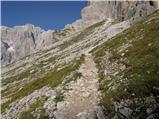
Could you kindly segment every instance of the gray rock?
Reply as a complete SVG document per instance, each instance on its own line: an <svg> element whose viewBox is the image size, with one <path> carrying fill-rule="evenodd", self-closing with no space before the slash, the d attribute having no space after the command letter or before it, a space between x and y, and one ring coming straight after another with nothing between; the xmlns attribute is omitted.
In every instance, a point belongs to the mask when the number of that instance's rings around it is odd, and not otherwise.
<svg viewBox="0 0 160 120"><path fill-rule="evenodd" d="M36 45L36 43L35 43L38 37L38 35L42 33L44 31L41 28L33 26L34 25L27 24L23 26L16 26L12 28L5 27L1 27L1 41L3 41L2 44L2 51L3 55L1 63L4 65L14 62L14 61L19 59L31 53L35 49Z"/></svg>
<svg viewBox="0 0 160 120"><path fill-rule="evenodd" d="M43 108L45 108L49 110L54 110L56 107L56 105L53 100L47 100L44 104Z"/></svg>
<svg viewBox="0 0 160 120"><path fill-rule="evenodd" d="M122 53L121 56L124 56L125 54L126 53Z"/></svg>
<svg viewBox="0 0 160 120"><path fill-rule="evenodd" d="M30 73L32 74L34 71L35 70L31 70Z"/></svg>
<svg viewBox="0 0 160 120"><path fill-rule="evenodd" d="M146 114L150 114L154 111L153 110L152 108L147 108L146 112L148 113Z"/></svg>
<svg viewBox="0 0 160 120"><path fill-rule="evenodd" d="M76 117L78 117L80 119L86 119L87 117L87 113L85 112L81 112L77 114Z"/></svg>
<svg viewBox="0 0 160 120"><path fill-rule="evenodd" d="M127 66L123 65L121 66L120 67L120 68L122 71L126 69L126 67Z"/></svg>
<svg viewBox="0 0 160 120"><path fill-rule="evenodd" d="M148 116L147 119L154 119L154 114L152 114Z"/></svg>
<svg viewBox="0 0 160 120"><path fill-rule="evenodd" d="M129 117L133 111L131 109L124 107L125 108L121 108L120 107L119 112L127 118L129 118Z"/></svg>
<svg viewBox="0 0 160 120"><path fill-rule="evenodd" d="M100 119L105 119L105 116L101 107L99 106L97 106L96 110L96 114L99 120Z"/></svg>
<svg viewBox="0 0 160 120"><path fill-rule="evenodd" d="M62 110L64 108L65 104L65 102L61 101L63 102L58 102L57 104L57 108L58 110Z"/></svg>
<svg viewBox="0 0 160 120"><path fill-rule="evenodd" d="M81 95L85 98L88 98L91 94L89 92L85 92Z"/></svg>
<svg viewBox="0 0 160 120"><path fill-rule="evenodd" d="M113 20L117 20L121 21L130 19L135 20L139 19L148 15L152 13L157 9L158 9L158 2L154 1L117 1L116 0L112 1L98 1L90 0L87 7L83 8L81 12L82 19L78 20L72 24L71 25L67 25L66 28L68 28L72 27L76 30L80 30L92 25L97 22L108 19Z"/></svg>

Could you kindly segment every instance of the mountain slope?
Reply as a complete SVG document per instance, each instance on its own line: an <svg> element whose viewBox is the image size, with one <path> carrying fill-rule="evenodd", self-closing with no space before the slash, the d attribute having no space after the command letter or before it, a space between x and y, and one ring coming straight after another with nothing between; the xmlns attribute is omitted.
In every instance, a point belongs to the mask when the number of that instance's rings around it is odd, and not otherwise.
<svg viewBox="0 0 160 120"><path fill-rule="evenodd" d="M44 51L40 51L33 54L16 62L5 67L2 71L2 112L3 112L2 116L5 118L18 118L21 116L20 113L27 109L31 103L37 99L42 97L47 89L56 92L55 96L58 95L57 89L63 93L63 89L67 84L61 86L62 81L68 81L67 83L76 79L82 76L77 72L78 67L81 63L83 57L79 60L80 56L86 53L90 50L97 45L101 44L108 39L103 40L104 37L110 38L121 32L129 27L130 25L129 21L125 21L121 23L116 24L111 21L103 21L90 26L80 33L74 34L76 35L71 37L63 40L52 45L50 49ZM53 113L47 113L51 117L53 117ZM54 99L54 97L48 96L48 99ZM37 95L34 91L35 90L39 91ZM110 32L112 29L114 32ZM16 109L16 111L13 110Z"/></svg>
<svg viewBox="0 0 160 120"><path fill-rule="evenodd" d="M81 30L75 31L65 29L61 31L51 31L40 34L40 37L44 44L38 44L39 47L46 45L46 49L36 50L31 54L15 61L15 62L2 67L1 110L2 118L158 118L158 111L159 105L158 96L159 92L158 69L159 61L158 48L158 34L159 30L158 25L159 24L158 15L159 11L157 11L141 20L134 21L130 19L128 20L122 21L111 19L103 19L98 22L92 23L92 25L86 26ZM11 47L4 43L4 53Z"/></svg>
<svg viewBox="0 0 160 120"><path fill-rule="evenodd" d="M158 27L159 23L158 18L158 12L155 12L154 14L148 17L148 18L133 25L131 27L120 34L109 40L104 44L93 49L91 53L93 53L95 62L97 63L97 67L99 68L100 88L99 88L102 92L102 98L101 103L104 108L105 113L108 118L113 118L111 117L120 118L158 118L159 101L158 100L159 81L158 78L159 74L158 69L159 64L158 61L159 57L158 52L158 39L159 41L158 32L159 28Z"/></svg>

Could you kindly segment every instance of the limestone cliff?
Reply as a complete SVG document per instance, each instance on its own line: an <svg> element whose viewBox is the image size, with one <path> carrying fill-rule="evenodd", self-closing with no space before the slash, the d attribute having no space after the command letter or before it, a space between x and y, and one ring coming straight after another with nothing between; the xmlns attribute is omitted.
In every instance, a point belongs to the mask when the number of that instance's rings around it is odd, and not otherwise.
<svg viewBox="0 0 160 120"><path fill-rule="evenodd" d="M29 54L34 50L36 46L36 42L39 34L40 34L44 31L42 29L38 27L34 27L33 25L27 24L28 25L20 26L16 26L12 28L6 27L1 26L1 38L2 48L1 59L2 65L4 65L12 62Z"/></svg>
<svg viewBox="0 0 160 120"><path fill-rule="evenodd" d="M127 20L129 19L133 20L137 20L146 16L152 13L157 9L158 9L158 2L156 1L130 1L126 0L120 1L115 0L113 1L109 1L105 0L101 1L90 0L88 3L88 6L82 9L81 13L82 19L78 20L72 24L76 30L80 30L85 28L95 23L103 20L110 19L121 21Z"/></svg>

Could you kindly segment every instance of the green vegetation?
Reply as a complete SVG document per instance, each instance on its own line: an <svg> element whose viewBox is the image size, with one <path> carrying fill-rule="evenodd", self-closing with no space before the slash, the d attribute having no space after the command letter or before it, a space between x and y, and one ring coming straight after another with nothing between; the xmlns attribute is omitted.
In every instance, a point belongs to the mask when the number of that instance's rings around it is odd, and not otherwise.
<svg viewBox="0 0 160 120"><path fill-rule="evenodd" d="M41 70L39 74L40 74L44 72L44 69L42 68L47 62L47 64L53 62L55 62L56 58L56 56L54 57L52 57L44 61L40 61L39 63L34 65L30 67L26 70L16 75L6 78L7 79L2 80L2 85L8 85L6 84L11 83L15 81L19 81L25 78L30 77L31 79L36 77L36 76L35 72L36 74L40 68ZM1 97L6 96L10 94L13 93L12 87L8 87L7 89L1 91L2 95L3 96ZM18 87L15 89L17 90L20 88ZM33 72L30 71L34 70L33 71ZM18 86L18 83L17 84Z"/></svg>
<svg viewBox="0 0 160 120"><path fill-rule="evenodd" d="M158 92L155 88L159 88L158 73L159 75L158 68L159 64L158 61L159 57L158 48L158 40L159 36L158 30L159 32L158 21L158 12L157 12L150 16L146 19L137 23L127 30L104 43L103 45L97 47L90 52L94 55L94 59L99 70L100 88L103 94L103 97L101 101L101 105L104 106L105 110L111 114L115 112L113 108L113 101L117 101L122 99L126 99L135 97L136 98L138 97L143 98L144 96L148 96L152 94L156 97L157 95L158 97ZM120 71L117 75L111 77L111 80L107 80L104 73L104 67L106 62L107 62L105 58L106 56L107 51L112 54L109 58L110 63L115 63L122 64L126 66L126 68L124 71ZM114 90L109 90L109 86L108 85L114 81L118 83ZM125 84L120 82L120 76L123 76L122 79L126 79L129 81ZM121 47L128 44L130 45L125 49L121 51L120 50Z"/></svg>
<svg viewBox="0 0 160 120"><path fill-rule="evenodd" d="M56 96L54 100L56 103L60 102L64 100L64 97L62 93L61 92L57 92Z"/></svg>
<svg viewBox="0 0 160 120"><path fill-rule="evenodd" d="M1 105L2 112L4 112L6 108L8 108L10 104L10 103L14 101L30 94L36 90L42 88L44 86L48 85L52 87L53 88L60 84L61 84L61 83L64 79L66 76L70 75L70 74L78 69L84 60L84 56L83 55L78 59L73 61L69 64L63 66L65 67L61 68L63 69L57 70L57 68L54 69L49 72L42 77L40 78L38 78L26 84L25 85L23 88L18 91L16 91L16 92L9 95L9 96L11 99L5 103Z"/></svg>
<svg viewBox="0 0 160 120"><path fill-rule="evenodd" d="M114 20L112 23L112 24L116 24L121 22L121 21L117 19L118 20Z"/></svg>
<svg viewBox="0 0 160 120"><path fill-rule="evenodd" d="M63 84L64 85L72 81L74 81L81 77L83 75L77 71L76 71L72 74L74 75L72 75L68 78L67 79Z"/></svg>
<svg viewBox="0 0 160 120"><path fill-rule="evenodd" d="M66 36L66 35L65 31L59 30L55 30L55 32L53 32L53 37L56 33L56 35L65 36Z"/></svg>
<svg viewBox="0 0 160 120"><path fill-rule="evenodd" d="M60 47L60 49L68 48L67 47L72 45L73 45L73 44L83 40L84 38L92 33L95 28L100 26L105 23L103 22L105 21L101 21L101 22L95 24L89 27L84 30L78 35L77 36L72 38L71 40L67 41L66 41L58 47Z"/></svg>
<svg viewBox="0 0 160 120"><path fill-rule="evenodd" d="M36 110L36 109L41 107L41 109L39 110L41 110L39 114L40 114L40 118L43 119L48 119L48 115L46 114L44 109L42 107L45 102L47 99L47 97L42 97L40 98L31 104L28 110L21 113L20 115L20 119L35 119L35 118L32 114L32 112Z"/></svg>
<svg viewBox="0 0 160 120"><path fill-rule="evenodd" d="M14 76L8 78L4 80L2 80L2 85L5 85L12 82L21 80L25 78L25 77L35 73L35 71L32 73L29 72L33 69L32 68L28 68L28 69L24 71L20 74L18 74Z"/></svg>

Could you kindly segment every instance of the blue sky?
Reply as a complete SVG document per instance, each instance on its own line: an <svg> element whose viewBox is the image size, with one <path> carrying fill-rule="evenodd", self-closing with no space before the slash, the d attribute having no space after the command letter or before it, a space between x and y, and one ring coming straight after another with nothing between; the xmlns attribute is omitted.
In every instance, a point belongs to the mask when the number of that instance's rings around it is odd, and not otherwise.
<svg viewBox="0 0 160 120"><path fill-rule="evenodd" d="M33 24L36 26L40 26L41 28L46 30L51 29L63 29L65 25L73 22L81 17L80 15L81 9L85 7L87 4L87 2L85 1L41 1L2 1L1 6L2 14L1 12L2 20L2 25L10 27L17 25L32 24Z"/></svg>

